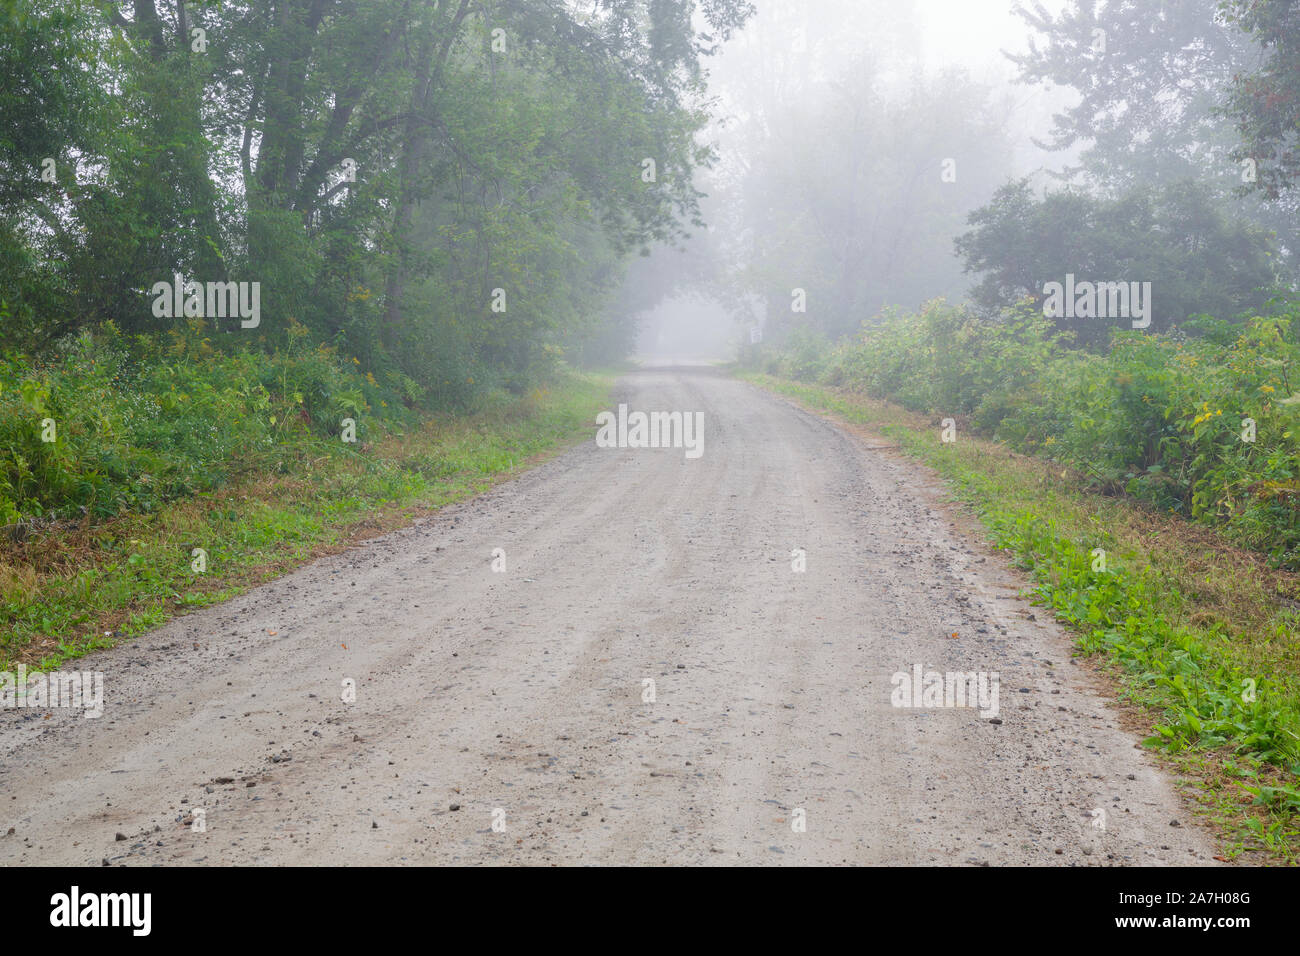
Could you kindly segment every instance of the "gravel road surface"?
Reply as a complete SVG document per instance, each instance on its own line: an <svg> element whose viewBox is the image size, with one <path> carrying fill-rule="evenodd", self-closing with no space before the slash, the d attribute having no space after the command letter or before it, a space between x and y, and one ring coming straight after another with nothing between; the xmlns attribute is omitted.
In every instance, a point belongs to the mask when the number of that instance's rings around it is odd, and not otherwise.
<svg viewBox="0 0 1300 956"><path fill-rule="evenodd" d="M689 459L682 448L598 448L594 438L479 497L64 668L104 672L104 716L94 720L69 711L0 710L0 864L793 864L1092 865L1213 863L1214 843L1104 698L1090 669L1071 662L1069 637L1018 595L1025 582L967 529L924 469L777 398L706 368L647 368L623 378L617 398L633 410L703 412L703 455ZM977 707L894 707L896 673L931 672L998 674L997 715Z"/></svg>

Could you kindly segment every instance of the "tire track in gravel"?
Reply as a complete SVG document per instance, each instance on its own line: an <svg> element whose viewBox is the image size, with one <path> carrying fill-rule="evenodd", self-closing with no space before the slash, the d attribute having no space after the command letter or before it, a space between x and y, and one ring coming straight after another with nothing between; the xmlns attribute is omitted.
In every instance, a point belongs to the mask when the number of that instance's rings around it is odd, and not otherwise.
<svg viewBox="0 0 1300 956"><path fill-rule="evenodd" d="M991 550L951 527L922 468L866 446L827 422L750 386L700 368L640 370L622 380L619 397L634 409L704 412L704 456L688 461L680 449L598 449L592 440L480 496L71 666L105 672L106 716L94 721L63 712L0 711L0 835L1 864L716 864L1212 864L1213 843L1070 656L1070 640L1053 623L1028 619L1018 579ZM925 668L1000 673L1000 725L969 709L906 710L890 706L892 673ZM356 680L356 703L339 699L343 679ZM794 548L806 549L807 571L791 570ZM506 572L492 572L492 550L505 550ZM204 809L205 832L190 827L194 807ZM643 680L655 681L656 701L642 702ZM791 830L795 808L805 811L806 831Z"/></svg>

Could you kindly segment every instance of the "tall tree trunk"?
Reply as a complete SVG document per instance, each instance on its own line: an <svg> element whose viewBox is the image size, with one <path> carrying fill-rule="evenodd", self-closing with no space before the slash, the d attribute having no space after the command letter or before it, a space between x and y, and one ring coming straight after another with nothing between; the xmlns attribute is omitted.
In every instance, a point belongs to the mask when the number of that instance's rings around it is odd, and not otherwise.
<svg viewBox="0 0 1300 956"><path fill-rule="evenodd" d="M400 172L399 196L392 227L394 246L392 262L385 280L385 312L381 335L384 346L391 351L397 346L402 324L401 305L409 273L408 242L419 198L417 182L431 146L431 119L429 112L431 94L440 79L460 28L469 12L472 0L460 0L458 7L444 25L442 40L434 59L434 32L427 32L421 44L404 136Z"/></svg>

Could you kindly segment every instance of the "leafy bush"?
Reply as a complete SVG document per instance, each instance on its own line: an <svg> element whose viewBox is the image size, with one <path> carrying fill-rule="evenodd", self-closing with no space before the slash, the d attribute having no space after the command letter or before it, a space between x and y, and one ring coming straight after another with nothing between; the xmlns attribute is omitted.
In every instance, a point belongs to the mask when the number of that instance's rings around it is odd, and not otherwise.
<svg viewBox="0 0 1300 956"><path fill-rule="evenodd" d="M400 374L383 383L329 345L311 346L305 329L291 323L287 345L271 353L254 348L229 351L203 335L202 322L172 332L163 343L140 336L126 341L110 323L97 335L87 331L64 341L44 361L14 354L0 360L0 526L38 519L105 517L127 510L150 512L166 501L217 487L236 476L253 470L284 474L303 464L304 452L344 454L357 447L339 442L341 419L355 418L359 442L417 417L408 407L419 397L419 387Z"/></svg>
<svg viewBox="0 0 1300 956"><path fill-rule="evenodd" d="M914 411L958 417L1019 450L1046 456L1082 473L1100 492L1128 494L1152 506L1227 527L1244 544L1266 551L1281 565L1300 569L1300 382L1289 381L1300 356L1300 302L1281 303L1272 314L1232 326L1204 316L1193 321L1198 338L1177 330L1160 334L1116 330L1105 353L1083 352L1028 305L1007 309L996 323L936 300L914 316L890 311L834 350L809 336L793 340L783 353L768 359L768 370L804 381L818 381L898 403Z"/></svg>

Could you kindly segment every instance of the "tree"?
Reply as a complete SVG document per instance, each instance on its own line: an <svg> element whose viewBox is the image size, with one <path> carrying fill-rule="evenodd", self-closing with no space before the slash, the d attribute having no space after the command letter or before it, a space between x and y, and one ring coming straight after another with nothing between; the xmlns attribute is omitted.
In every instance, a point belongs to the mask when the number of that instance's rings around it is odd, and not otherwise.
<svg viewBox="0 0 1300 956"><path fill-rule="evenodd" d="M1295 188L1300 179L1300 0L1231 0L1224 5L1227 20L1249 35L1264 52L1263 62L1255 70L1235 74L1224 113L1234 120L1244 141L1233 157L1248 166L1247 189L1257 191L1272 201Z"/></svg>
<svg viewBox="0 0 1300 956"><path fill-rule="evenodd" d="M1229 214L1276 233L1292 276L1300 270L1300 219L1294 202L1269 202L1265 189L1243 202L1238 189L1249 174L1240 165L1238 132L1222 109L1234 76L1252 68L1260 53L1248 35L1219 18L1220 0L1070 0L1058 14L1049 13L1040 2L1016 7L1021 16L1040 36L1024 55L1010 55L1025 83L1049 82L1076 90L1080 100L1054 117L1056 125L1039 145L1052 150L1081 149L1079 165L1064 170L1061 177L1113 198L1144 186L1168 186L1197 179L1204 194Z"/></svg>
<svg viewBox="0 0 1300 956"><path fill-rule="evenodd" d="M972 293L972 301L991 314L1026 296L1040 309L1046 300L1045 285L1073 275L1080 282L1151 282L1151 331L1161 331L1201 313L1227 319L1263 305L1276 283L1276 249L1266 231L1225 216L1212 195L1194 181L1139 188L1115 199L1097 198L1076 189L1062 189L1036 198L1026 179L1001 187L991 202L968 217L973 229L955 240L968 272L985 274ZM1106 344L1111 326L1128 326L1114 320L1058 318L1058 328L1075 332L1082 343L1095 346Z"/></svg>
<svg viewBox="0 0 1300 956"><path fill-rule="evenodd" d="M1024 83L1048 82L1076 90L1080 101L1054 117L1056 125L1039 145L1057 151L1082 145L1081 165L1065 171L1069 179L1080 173L1088 184L1116 194L1137 185L1180 181L1200 174L1215 163L1226 184L1234 173L1226 157L1235 137L1214 110L1233 72L1251 59L1250 44L1240 33L1215 20L1218 0L1107 0L1070 0L1056 16L1039 3L1016 5L1016 13L1043 38L1031 37L1028 53L1009 56Z"/></svg>
<svg viewBox="0 0 1300 956"><path fill-rule="evenodd" d="M16 0L16 13L0 18L0 168L0 261L4 343L31 342L42 323L53 336L112 318L127 332L156 331L177 320L151 314L149 289L179 272L188 280L259 282L267 320L254 335L223 337L226 348L284 343L294 321L380 372L402 373L452 401L464 397L462 385L520 384L600 326L624 258L650 243L679 237L700 220L694 172L714 159L697 137L707 121L704 61L754 10L747 0L339 0L231 0L183 3L154 0ZM69 169L56 190L38 176L45 153Z"/></svg>
<svg viewBox="0 0 1300 956"><path fill-rule="evenodd" d="M1001 113L989 90L957 70L930 77L917 75L891 86L877 72L873 61L861 61L815 95L770 118L770 132L756 150L743 181L737 287L760 296L766 304L768 339L779 339L783 329L806 322L831 337L849 333L887 304L914 306L937 295L959 296L967 284L949 244L967 216L1004 178L1011 151Z"/></svg>

